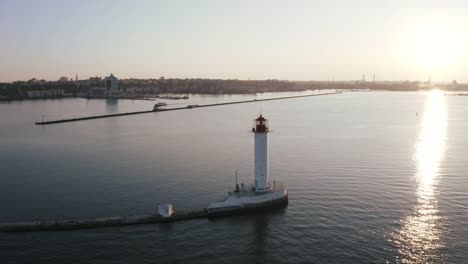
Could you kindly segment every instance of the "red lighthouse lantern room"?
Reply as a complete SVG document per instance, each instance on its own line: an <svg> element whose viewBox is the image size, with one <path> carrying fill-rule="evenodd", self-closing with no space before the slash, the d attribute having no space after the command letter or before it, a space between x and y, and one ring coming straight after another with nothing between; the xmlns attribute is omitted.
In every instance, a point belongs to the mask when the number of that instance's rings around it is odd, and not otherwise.
<svg viewBox="0 0 468 264"><path fill-rule="evenodd" d="M253 132L259 133L263 133L268 132L268 120L266 119L261 115L256 119L254 121L254 126L252 129Z"/></svg>

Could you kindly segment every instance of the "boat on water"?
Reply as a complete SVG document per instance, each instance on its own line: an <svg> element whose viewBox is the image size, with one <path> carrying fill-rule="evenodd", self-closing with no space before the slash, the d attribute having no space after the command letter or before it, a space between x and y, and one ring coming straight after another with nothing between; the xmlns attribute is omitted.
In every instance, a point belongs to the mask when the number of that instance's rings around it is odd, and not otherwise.
<svg viewBox="0 0 468 264"><path fill-rule="evenodd" d="M155 111L159 109L159 107L167 106L167 103L161 102L159 102L155 104L153 108L153 111Z"/></svg>
<svg viewBox="0 0 468 264"><path fill-rule="evenodd" d="M157 96L162 99L176 100L185 99L189 99L189 97L187 96L181 96L183 97L175 96Z"/></svg>

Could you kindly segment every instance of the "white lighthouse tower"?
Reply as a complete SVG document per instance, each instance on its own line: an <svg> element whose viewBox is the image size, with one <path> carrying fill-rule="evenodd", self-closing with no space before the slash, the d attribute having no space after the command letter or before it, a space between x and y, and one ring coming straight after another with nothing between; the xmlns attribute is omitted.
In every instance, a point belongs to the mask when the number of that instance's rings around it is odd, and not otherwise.
<svg viewBox="0 0 468 264"><path fill-rule="evenodd" d="M268 135L269 129L268 124L268 120L261 115L256 119L254 121L254 126L252 130L254 134L254 141L255 163L255 173L254 171L255 178L255 182L254 184L256 192L265 192L271 190L270 185L268 171Z"/></svg>

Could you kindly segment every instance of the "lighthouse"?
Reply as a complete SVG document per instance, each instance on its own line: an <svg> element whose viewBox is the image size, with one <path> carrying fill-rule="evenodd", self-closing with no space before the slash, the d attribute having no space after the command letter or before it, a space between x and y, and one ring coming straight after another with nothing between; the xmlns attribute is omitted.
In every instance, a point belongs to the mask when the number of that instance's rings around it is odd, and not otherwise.
<svg viewBox="0 0 468 264"><path fill-rule="evenodd" d="M254 121L254 126L252 129L254 136L255 169L254 174L255 179L254 184L256 192L264 192L270 190L270 185L268 171L268 132L269 134L268 120L261 115L256 119Z"/></svg>
<svg viewBox="0 0 468 264"><path fill-rule="evenodd" d="M236 186L235 191L229 191L228 196L222 200L210 203L206 209L209 216L213 216L223 214L231 214L244 211L255 211L268 208L287 206L288 202L288 193L286 185L276 182L270 185L268 166L268 137L269 129L268 120L261 115L254 120L252 131L254 135L254 161L255 165L254 176L254 182L251 187L243 188L239 188L236 180Z"/></svg>

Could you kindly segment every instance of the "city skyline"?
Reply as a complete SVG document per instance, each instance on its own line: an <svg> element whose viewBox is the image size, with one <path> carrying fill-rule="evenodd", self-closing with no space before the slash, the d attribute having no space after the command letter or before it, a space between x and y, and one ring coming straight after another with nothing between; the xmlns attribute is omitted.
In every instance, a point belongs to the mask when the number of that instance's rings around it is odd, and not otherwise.
<svg viewBox="0 0 468 264"><path fill-rule="evenodd" d="M464 70L467 65L465 52L467 21L463 16L468 4L461 1L413 1L409 4L403 1L375 3L365 0L349 2L332 1L328 3L297 1L292 3L264 1L246 2L186 1L168 2L139 1L135 3L126 1L82 1L78 3L70 1L0 1L0 17L2 42L0 52L0 82L35 79L58 80L61 76L86 78L97 75L104 76L112 72L120 78L158 78L162 76L169 78L251 79L310 80L358 80L364 73L370 81L374 73L380 81L418 80L426 81L430 73L433 82L468 81Z"/></svg>

